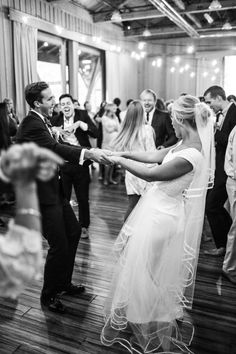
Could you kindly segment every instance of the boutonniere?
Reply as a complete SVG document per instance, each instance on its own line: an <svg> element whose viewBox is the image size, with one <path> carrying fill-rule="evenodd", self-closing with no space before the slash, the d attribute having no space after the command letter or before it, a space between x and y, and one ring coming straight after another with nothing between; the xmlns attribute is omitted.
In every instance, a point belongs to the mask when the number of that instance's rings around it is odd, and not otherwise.
<svg viewBox="0 0 236 354"><path fill-rule="evenodd" d="M216 129L221 130L223 124L224 118L224 116L222 112L218 114L216 120Z"/></svg>

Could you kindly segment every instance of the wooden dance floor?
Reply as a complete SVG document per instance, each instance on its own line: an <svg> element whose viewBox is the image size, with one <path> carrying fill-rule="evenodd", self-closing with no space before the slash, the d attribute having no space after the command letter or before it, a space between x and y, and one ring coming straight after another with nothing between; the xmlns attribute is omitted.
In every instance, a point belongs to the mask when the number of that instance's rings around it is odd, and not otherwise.
<svg viewBox="0 0 236 354"><path fill-rule="evenodd" d="M94 178L91 187L90 199L91 211L90 239L80 241L76 259L74 282L83 282L86 286L86 292L78 298L64 297L64 302L68 308L68 313L61 315L42 311L39 300L42 283L42 277L27 288L17 301L1 299L0 304L0 354L32 354L36 353L55 354L110 354L129 353L118 345L107 347L102 346L99 338L103 323L103 304L109 287L110 267L112 262L111 249L114 241L121 227L126 206L126 199L124 185L105 187ZM196 329L191 349L195 354L236 354L236 286L221 276L222 259L204 255L202 251L212 246L210 242L202 244L197 277L193 310L187 314ZM46 242L44 246L46 255Z"/></svg>

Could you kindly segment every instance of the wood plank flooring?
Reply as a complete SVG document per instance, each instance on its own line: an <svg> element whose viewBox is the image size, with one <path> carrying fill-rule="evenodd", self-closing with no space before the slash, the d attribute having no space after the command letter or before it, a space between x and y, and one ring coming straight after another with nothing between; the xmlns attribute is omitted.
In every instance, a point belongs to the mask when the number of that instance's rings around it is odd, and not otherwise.
<svg viewBox="0 0 236 354"><path fill-rule="evenodd" d="M90 239L80 241L75 263L74 281L86 283L86 292L78 298L64 297L64 303L69 307L66 315L60 315L42 311L39 301L42 279L36 281L27 288L17 301L0 298L0 354L116 354L129 353L118 345L108 348L101 345L99 337L103 322L103 305L109 286L110 270L112 261L110 257L112 245L121 227L126 206L126 199L124 185L105 187L98 182L95 176L91 185L90 201L91 213ZM196 354L236 354L236 286L221 276L222 258L211 258L203 254L202 249L212 247L212 243L203 243L201 248L195 293L194 305L192 311L187 314L196 329L191 349ZM46 242L44 246L46 256Z"/></svg>

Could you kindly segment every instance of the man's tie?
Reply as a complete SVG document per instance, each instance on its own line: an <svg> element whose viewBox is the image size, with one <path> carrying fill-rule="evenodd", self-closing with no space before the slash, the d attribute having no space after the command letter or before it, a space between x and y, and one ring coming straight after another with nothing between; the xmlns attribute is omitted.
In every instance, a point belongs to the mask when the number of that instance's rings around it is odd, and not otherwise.
<svg viewBox="0 0 236 354"><path fill-rule="evenodd" d="M149 112L146 113L147 122L149 122Z"/></svg>
<svg viewBox="0 0 236 354"><path fill-rule="evenodd" d="M52 125L49 119L45 117L44 116L44 120L45 124L47 127L51 135L54 139L56 138L54 132L53 134Z"/></svg>

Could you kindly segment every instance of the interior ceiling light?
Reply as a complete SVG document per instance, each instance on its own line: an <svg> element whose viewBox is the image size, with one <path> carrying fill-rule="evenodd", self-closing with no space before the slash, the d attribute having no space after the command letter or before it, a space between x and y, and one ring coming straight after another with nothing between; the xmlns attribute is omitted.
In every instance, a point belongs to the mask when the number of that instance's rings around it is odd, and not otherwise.
<svg viewBox="0 0 236 354"><path fill-rule="evenodd" d="M112 15L111 17L111 21L116 22L122 22L122 18L120 12L116 10L115 10Z"/></svg>
<svg viewBox="0 0 236 354"><path fill-rule="evenodd" d="M146 37L147 37L151 36L151 32L146 28L143 32L143 36Z"/></svg>
<svg viewBox="0 0 236 354"><path fill-rule="evenodd" d="M190 36L195 38L199 38L199 34L182 16L165 0L149 0L150 3L154 6L162 13L166 16L179 27L183 30Z"/></svg>
<svg viewBox="0 0 236 354"><path fill-rule="evenodd" d="M187 47L187 52L188 54L192 54L194 51L194 47L195 46L191 45Z"/></svg>
<svg viewBox="0 0 236 354"><path fill-rule="evenodd" d="M222 27L222 30L231 30L232 28L231 24L227 21Z"/></svg>
<svg viewBox="0 0 236 354"><path fill-rule="evenodd" d="M204 16L208 23L211 24L215 21L213 19L208 13L204 13Z"/></svg>
<svg viewBox="0 0 236 354"><path fill-rule="evenodd" d="M212 10L218 10L222 7L221 3L217 0L213 0L209 6L209 9Z"/></svg>

